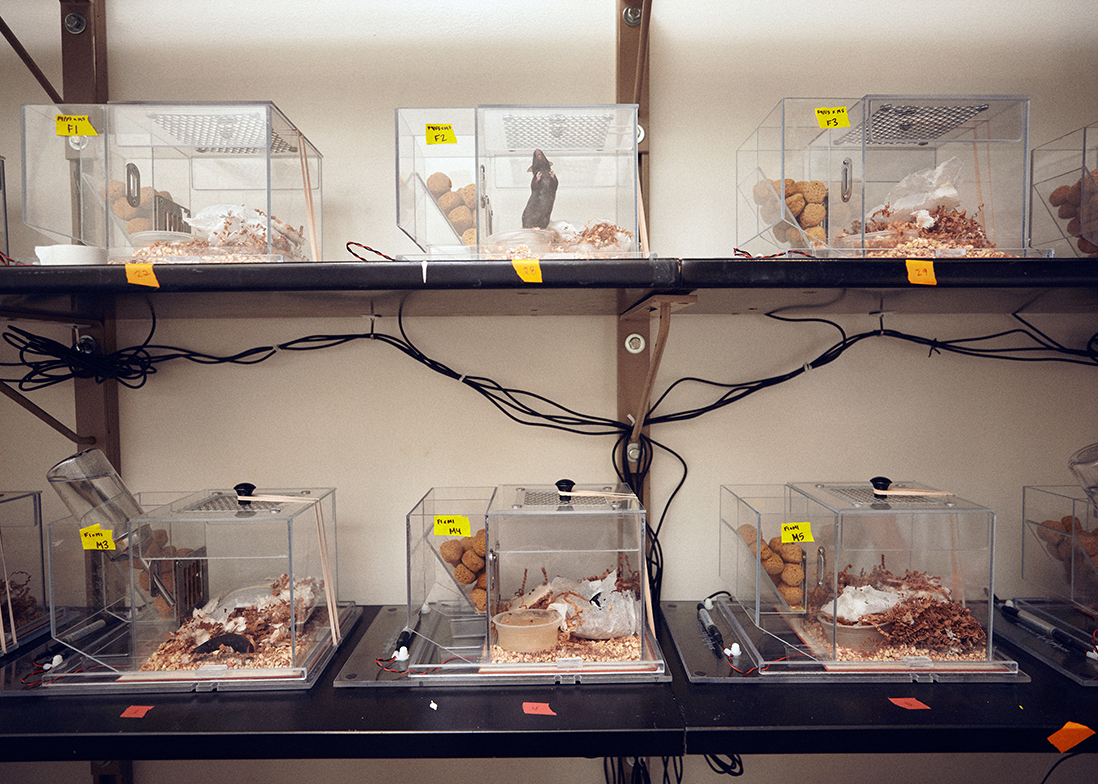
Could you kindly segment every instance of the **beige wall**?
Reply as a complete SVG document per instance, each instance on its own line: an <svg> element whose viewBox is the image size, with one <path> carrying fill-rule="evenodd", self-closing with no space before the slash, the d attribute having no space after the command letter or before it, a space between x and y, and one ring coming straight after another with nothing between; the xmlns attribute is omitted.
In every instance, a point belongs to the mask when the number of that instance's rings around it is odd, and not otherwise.
<svg viewBox="0 0 1098 784"><path fill-rule="evenodd" d="M415 250L394 224L393 113L394 107L614 102L615 13L611 2L346 2L113 0L107 3L113 100L274 100L324 154L325 259L350 259L342 245L352 239L395 254ZM651 33L651 242L665 256L727 256L731 250L733 151L780 98L874 93L1002 93L1031 95L1031 142L1037 145L1098 119L1098 56L1092 41L1098 10L1092 1L793 2L657 2ZM361 344L276 358L256 368L167 364L143 389L120 394L125 479L135 489L197 489L249 480L261 485L331 485L338 488L341 588L344 598L369 603L403 602L404 514L429 487L612 478L609 441L514 425L463 385L440 378L382 344ZM693 422L658 428L652 434L687 458L691 473L664 526L667 598L695 598L718 588L714 553L718 487L726 483L864 479L880 473L943 487L998 511L997 587L1001 596L1021 593L1019 517L1022 485L1071 483L1066 457L1098 436L1094 369L937 356L911 345L871 339L828 367ZM457 369L537 392L583 412L614 416L614 320L608 317L408 319L408 334L426 353ZM656 392L684 374L740 382L796 368L833 343L836 332L824 326L779 324L759 316L676 316ZM365 330L363 319L163 320L155 342L221 354L310 334ZM76 449L9 402L0 399L0 487L43 489L47 519L62 512L44 485L45 469ZM39 238L21 224L19 105L47 99L10 50L0 47L0 155L7 157L12 252L28 257ZM8 3L1 13L59 88L59 24L56 3ZM890 316L887 326L942 339L994 332L1014 326L1006 315ZM1025 757L1031 767L957 758L946 760L970 781L1035 780L1055 755ZM293 776L286 766L205 766L206 780L294 780L311 775L303 762ZM1076 346L1098 328L1094 314L1038 314L1039 327ZM83 780L83 766L0 766L3 781ZM675 462L661 455L653 468L654 510L660 511L679 474ZM328 762L324 767L334 781L385 774L387 762ZM802 764L793 756L748 759L749 772L804 776ZM64 385L32 396L43 407L71 423L71 389ZM924 760L869 759L903 781L920 781ZM847 780L869 780L873 768L827 758L816 761ZM561 780L599 780L597 761L567 762ZM149 325L139 319L120 324L120 345L140 343ZM171 763L144 763L137 768L142 783L173 776ZM856 312L836 317L850 333L871 329L876 319ZM486 765L489 781L517 778L511 762ZM422 777L450 775L449 764L421 762ZM687 780L715 778L699 760L691 761ZM64 341L64 329L29 326ZM708 399L691 390L681 404Z"/></svg>

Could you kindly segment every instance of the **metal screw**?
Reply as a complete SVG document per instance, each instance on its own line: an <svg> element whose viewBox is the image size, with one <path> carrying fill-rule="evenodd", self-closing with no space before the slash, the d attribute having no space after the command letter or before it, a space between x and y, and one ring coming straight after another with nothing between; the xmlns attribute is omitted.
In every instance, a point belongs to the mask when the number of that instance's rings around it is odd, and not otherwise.
<svg viewBox="0 0 1098 784"><path fill-rule="evenodd" d="M74 35L78 35L85 31L87 26L87 22L84 16L78 13L69 13L64 20L64 25L67 32Z"/></svg>
<svg viewBox="0 0 1098 784"><path fill-rule="evenodd" d="M637 333L632 333L625 338L625 347L628 352L634 354L638 354L644 351L646 346L646 341L644 337Z"/></svg>
<svg viewBox="0 0 1098 784"><path fill-rule="evenodd" d="M628 26L633 27L639 26L641 23L642 11L641 7L634 5L630 5L625 8L623 12L623 19Z"/></svg>

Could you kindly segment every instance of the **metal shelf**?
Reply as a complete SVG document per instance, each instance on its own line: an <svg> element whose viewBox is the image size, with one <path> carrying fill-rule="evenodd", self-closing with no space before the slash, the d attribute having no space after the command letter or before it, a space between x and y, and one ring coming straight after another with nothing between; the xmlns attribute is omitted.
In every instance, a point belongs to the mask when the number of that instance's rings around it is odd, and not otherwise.
<svg viewBox="0 0 1098 784"><path fill-rule="evenodd" d="M788 307L814 307L828 312L1007 313L1022 309L1043 312L1098 312L1098 262L1082 259L935 260L936 285L910 284L905 260L855 259L691 259L659 258L644 260L541 260L541 282L524 282L510 261L408 261L253 264L155 265L156 288L130 283L125 265L74 267L0 267L0 313L44 313L98 318L112 304L116 318L145 318L151 300L162 317L191 318L285 316L394 315L403 304L406 315L619 315L652 293L697 293L699 301L681 312L734 314Z"/></svg>

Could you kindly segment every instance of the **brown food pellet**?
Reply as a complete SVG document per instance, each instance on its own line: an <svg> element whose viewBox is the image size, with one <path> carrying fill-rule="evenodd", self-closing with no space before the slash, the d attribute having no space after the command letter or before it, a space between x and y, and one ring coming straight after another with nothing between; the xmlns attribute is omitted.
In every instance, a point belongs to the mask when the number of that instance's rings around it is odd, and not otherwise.
<svg viewBox="0 0 1098 784"><path fill-rule="evenodd" d="M430 175L427 180L427 189L436 200L443 194L451 190L452 184L450 178L442 172L437 172Z"/></svg>
<svg viewBox="0 0 1098 784"><path fill-rule="evenodd" d="M766 180L760 180L753 188L753 199L757 205L761 206L768 203L773 203L776 197L772 188L770 181Z"/></svg>
<svg viewBox="0 0 1098 784"><path fill-rule="evenodd" d="M480 529L473 537L474 540L472 550L479 556L483 558L486 554L486 534L484 529Z"/></svg>
<svg viewBox="0 0 1098 784"><path fill-rule="evenodd" d="M798 183L800 193L804 195L806 202L816 204L823 204L827 196L827 187L822 181L816 180L800 183Z"/></svg>
<svg viewBox="0 0 1098 784"><path fill-rule="evenodd" d="M485 561L472 549L465 551L460 562L475 574L484 568Z"/></svg>
<svg viewBox="0 0 1098 784"><path fill-rule="evenodd" d="M454 576L457 581L462 584L467 585L474 583L477 578L476 574L460 563L455 566L454 572Z"/></svg>
<svg viewBox="0 0 1098 784"><path fill-rule="evenodd" d="M785 201L787 208L794 217L799 216L803 210L806 204L805 196L799 192L791 196L787 197Z"/></svg>
<svg viewBox="0 0 1098 784"><path fill-rule="evenodd" d="M799 217L800 224L805 228L810 228L819 225L826 217L826 208L821 204L813 204L806 205Z"/></svg>
<svg viewBox="0 0 1098 784"><path fill-rule="evenodd" d="M793 586L800 586L804 579L805 575L803 568L799 564L787 563L782 570L781 577L783 583Z"/></svg>
<svg viewBox="0 0 1098 784"><path fill-rule="evenodd" d="M460 540L454 539L450 539L443 542L439 549L441 557L449 564L455 565L461 562L462 556L465 551Z"/></svg>
<svg viewBox="0 0 1098 784"><path fill-rule="evenodd" d="M794 542L790 542L780 545L777 551L782 558L784 562L792 564L800 564L803 558L803 551L800 545Z"/></svg>
<svg viewBox="0 0 1098 784"><path fill-rule="evenodd" d="M785 565L781 558L775 554L771 553L770 557L766 558L762 560L762 565L767 574L774 576L781 574L785 567Z"/></svg>
<svg viewBox="0 0 1098 784"><path fill-rule="evenodd" d="M448 214L458 206L464 206L463 199L459 193L453 191L449 191L440 195L437 201L444 214Z"/></svg>
<svg viewBox="0 0 1098 784"><path fill-rule="evenodd" d="M487 605L487 596L486 591L482 588L478 587L473 589L470 597L474 606L478 612L485 612Z"/></svg>
<svg viewBox="0 0 1098 784"><path fill-rule="evenodd" d="M1062 185L1053 190L1049 197L1049 202L1051 206L1058 207L1066 202L1070 190L1070 186Z"/></svg>
<svg viewBox="0 0 1098 784"><path fill-rule="evenodd" d="M784 583L778 586L779 593L790 607L800 605L803 600L803 592L800 587L788 585Z"/></svg>
<svg viewBox="0 0 1098 784"><path fill-rule="evenodd" d="M827 237L826 233L822 226L818 225L810 228L804 229L804 234L821 243L826 243Z"/></svg>
<svg viewBox="0 0 1098 784"><path fill-rule="evenodd" d="M757 539L757 532L754 526L745 523L737 529L739 534L744 541L748 543L754 543Z"/></svg>
<svg viewBox="0 0 1098 784"><path fill-rule="evenodd" d="M471 210L475 210L477 201L475 184L469 184L458 191L462 198L464 205Z"/></svg>
<svg viewBox="0 0 1098 784"><path fill-rule="evenodd" d="M473 226L474 222L474 217L470 209L463 204L461 204L448 213L448 219L460 235Z"/></svg>
<svg viewBox="0 0 1098 784"><path fill-rule="evenodd" d="M1077 205L1070 202L1066 202L1060 206L1057 213L1059 218L1064 219L1069 219L1077 216L1078 212L1078 208Z"/></svg>

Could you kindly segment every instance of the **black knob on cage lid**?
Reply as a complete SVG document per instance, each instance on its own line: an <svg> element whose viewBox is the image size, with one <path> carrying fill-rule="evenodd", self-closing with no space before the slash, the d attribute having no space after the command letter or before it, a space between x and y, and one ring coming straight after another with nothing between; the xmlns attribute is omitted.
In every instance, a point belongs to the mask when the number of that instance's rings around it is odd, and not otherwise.
<svg viewBox="0 0 1098 784"><path fill-rule="evenodd" d="M892 482L888 477L878 476L872 478L869 480L874 490L888 490ZM887 497L886 494L874 492L874 497L883 498Z"/></svg>
<svg viewBox="0 0 1098 784"><path fill-rule="evenodd" d="M256 486L253 484L244 482L235 485L233 489L237 494L239 503L244 506L250 505L250 501L242 500L242 498L250 496L254 493Z"/></svg>
<svg viewBox="0 0 1098 784"><path fill-rule="evenodd" d="M565 504L570 503L571 499L569 495L575 486L575 482L568 479L561 479L556 482L555 485L559 493L561 493L560 503Z"/></svg>

